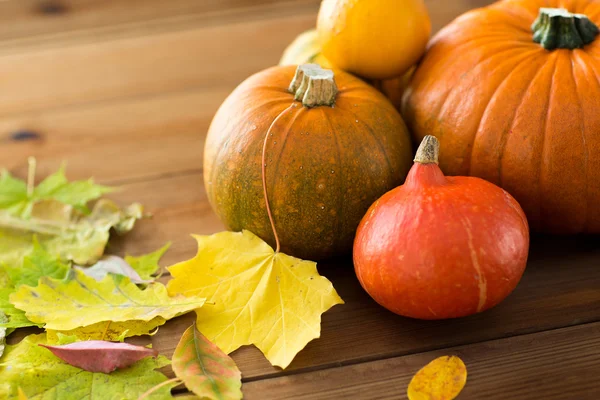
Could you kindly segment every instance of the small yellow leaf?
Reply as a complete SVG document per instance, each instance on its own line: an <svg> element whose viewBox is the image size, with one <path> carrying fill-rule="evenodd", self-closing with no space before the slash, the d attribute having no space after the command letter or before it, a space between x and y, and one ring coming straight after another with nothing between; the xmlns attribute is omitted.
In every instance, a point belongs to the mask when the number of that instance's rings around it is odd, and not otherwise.
<svg viewBox="0 0 600 400"><path fill-rule="evenodd" d="M161 317L156 317L149 321L133 320L123 322L103 321L95 324L66 331L46 330L48 344L55 344L59 341L58 333L68 336L74 336L81 340L94 340L119 341L124 338L136 336L148 335L159 326L163 325L167 321Z"/></svg>
<svg viewBox="0 0 600 400"><path fill-rule="evenodd" d="M329 280L319 275L314 262L301 260L281 253L277 253L266 243L249 231L237 232L223 232L208 236L194 236L198 243L198 253L194 258L168 268L174 278L166 285L170 295L181 294L206 298L211 304L197 310L197 327L206 337L226 353L230 353L243 345L255 344L273 365L286 368L307 343L320 336L321 314L336 304L344 304Z"/></svg>
<svg viewBox="0 0 600 400"><path fill-rule="evenodd" d="M407 393L409 400L451 400L456 398L466 384L467 376L466 366L460 358L456 356L442 356L432 361L416 373L409 384Z"/></svg>

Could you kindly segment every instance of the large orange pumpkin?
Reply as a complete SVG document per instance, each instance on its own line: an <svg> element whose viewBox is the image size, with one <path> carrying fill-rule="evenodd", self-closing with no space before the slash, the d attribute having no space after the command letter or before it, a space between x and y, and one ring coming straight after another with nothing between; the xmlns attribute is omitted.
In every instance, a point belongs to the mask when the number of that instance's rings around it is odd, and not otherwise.
<svg viewBox="0 0 600 400"><path fill-rule="evenodd" d="M247 229L283 251L287 254L306 259L316 260L351 252L355 231L365 212L375 199L403 182L411 165L411 148L410 137L401 116L382 94L361 80L343 71L325 71L312 64L299 67L295 77L296 66L273 67L252 76L235 89L218 110L208 131L204 159L204 178L210 204L229 230ZM278 244L272 230L269 212L277 232Z"/></svg>
<svg viewBox="0 0 600 400"><path fill-rule="evenodd" d="M427 52L404 95L403 112L418 142L427 134L435 135L441 143L440 167L448 175L469 175L481 177L504 188L516 198L523 208L534 230L557 233L600 232L600 41L596 25L600 24L600 1L580 0L506 0L462 15L438 33L429 44Z"/></svg>

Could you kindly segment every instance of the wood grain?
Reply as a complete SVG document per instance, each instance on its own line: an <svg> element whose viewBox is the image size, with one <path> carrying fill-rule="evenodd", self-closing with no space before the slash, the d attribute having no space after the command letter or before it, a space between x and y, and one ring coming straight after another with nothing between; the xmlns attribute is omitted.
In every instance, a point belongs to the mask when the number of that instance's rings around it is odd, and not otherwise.
<svg viewBox="0 0 600 400"><path fill-rule="evenodd" d="M38 113L30 113L0 119L0 150L2 165L21 177L26 177L27 157L34 156L38 162L38 176L43 177L54 171L64 160L68 163L67 173L70 179L85 179L92 177L105 184L118 184L125 181L145 179L162 175L202 170L204 140L209 124L220 102L228 95L229 91L219 87L185 91L162 95L136 98ZM22 138L23 133L30 133L28 137Z"/></svg>
<svg viewBox="0 0 600 400"><path fill-rule="evenodd" d="M201 26L229 24L234 21L246 21L292 15L309 11L315 13L320 0L285 0L281 1L269 0L171 0L167 1L155 0L12 0L3 0L0 4L0 53L9 54L42 49L120 39L127 37L142 36L163 32L191 29Z"/></svg>
<svg viewBox="0 0 600 400"><path fill-rule="evenodd" d="M355 399L406 399L406 389L414 373L436 357L447 355L457 355L466 363L468 373L467 384L459 396L459 400L554 399L598 399L597 371L600 360L600 322L531 335L527 335L401 357L397 357L349 366L247 383L243 385L244 399L263 399L266 392L273 399L306 399L317 400L350 398Z"/></svg>

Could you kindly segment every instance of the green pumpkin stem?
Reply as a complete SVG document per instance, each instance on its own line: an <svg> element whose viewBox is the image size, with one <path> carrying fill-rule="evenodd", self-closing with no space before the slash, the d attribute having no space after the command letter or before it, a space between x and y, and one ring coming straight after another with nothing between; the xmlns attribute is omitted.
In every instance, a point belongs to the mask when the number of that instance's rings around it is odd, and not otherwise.
<svg viewBox="0 0 600 400"><path fill-rule="evenodd" d="M534 42L539 43L547 50L562 49L571 49L582 48L586 45L594 41L600 30L585 14L573 14L562 8L540 8L538 17L532 25L533 37Z"/></svg>
<svg viewBox="0 0 600 400"><path fill-rule="evenodd" d="M415 156L414 161L423 164L429 164L433 163L438 164L440 143L437 138L431 135L426 135L421 142L418 148Z"/></svg>
<svg viewBox="0 0 600 400"><path fill-rule="evenodd" d="M293 93L296 101L301 101L305 107L330 106L334 105L338 90L334 78L333 71L324 69L316 64L303 64L298 67L288 90Z"/></svg>

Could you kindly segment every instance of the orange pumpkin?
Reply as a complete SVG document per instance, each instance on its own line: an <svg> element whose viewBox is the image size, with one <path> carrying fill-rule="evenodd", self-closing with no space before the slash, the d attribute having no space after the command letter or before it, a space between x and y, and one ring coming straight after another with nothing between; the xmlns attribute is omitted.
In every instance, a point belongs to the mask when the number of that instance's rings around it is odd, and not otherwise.
<svg viewBox="0 0 600 400"><path fill-rule="evenodd" d="M525 211L533 230L558 233L600 232L600 96L600 40L597 26L600 22L600 2L587 0L508 0L466 13L441 30L431 41L426 54L404 94L403 113L418 143L427 133L436 136L441 144L440 168L448 175L470 175L483 178L504 188L516 198ZM568 10L557 10L561 5Z"/></svg>
<svg viewBox="0 0 600 400"><path fill-rule="evenodd" d="M355 231L362 217L373 201L387 191L403 182L411 164L411 148L410 137L401 116L381 93L361 80L343 71L326 71L314 65L305 65L298 68L277 66L255 74L236 88L220 107L210 126L205 147L204 164L204 180L210 203L227 228L234 231L249 230L287 254L306 259L316 260L351 252ZM272 234L274 225L277 235Z"/></svg>
<svg viewBox="0 0 600 400"><path fill-rule="evenodd" d="M439 143L434 136L425 136L415 156L415 161L404 184L385 194L372 205L357 229L353 256L357 277L362 286L374 300L394 313L409 317L423 319L441 319L463 317L487 310L504 300L516 287L525 269L529 247L529 230L526 218L518 203L504 190L482 179L474 177L445 176L438 167Z"/></svg>

